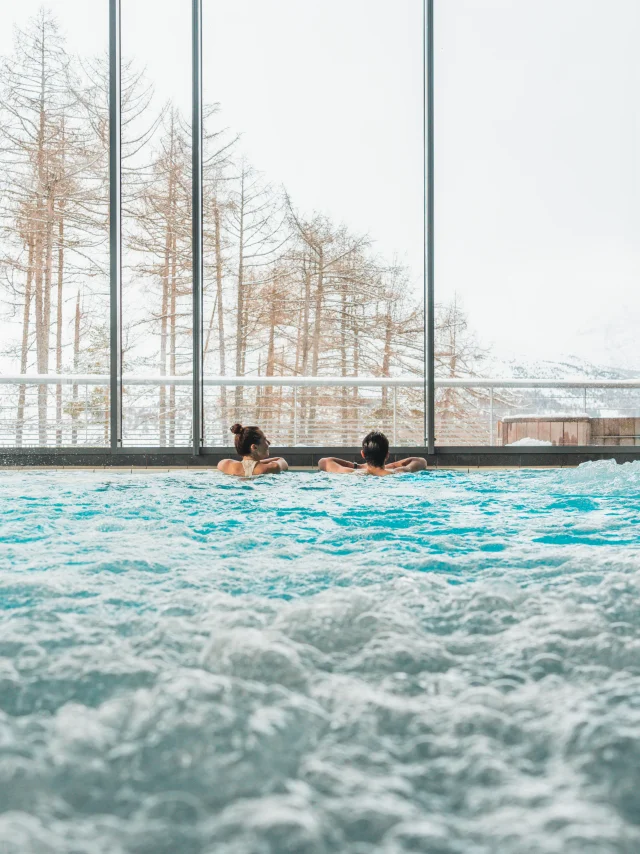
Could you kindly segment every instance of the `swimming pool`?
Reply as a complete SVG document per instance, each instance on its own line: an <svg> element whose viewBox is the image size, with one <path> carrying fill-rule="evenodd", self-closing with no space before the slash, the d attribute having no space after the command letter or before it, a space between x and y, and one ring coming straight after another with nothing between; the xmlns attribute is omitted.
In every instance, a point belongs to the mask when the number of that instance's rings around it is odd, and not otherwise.
<svg viewBox="0 0 640 854"><path fill-rule="evenodd" d="M638 852L640 840L640 465L602 462L567 470L475 473L429 472L381 480L296 473L244 482L208 471L159 474L0 472L0 849L4 852L82 852L154 854L302 854L428 852L435 854Z"/></svg>

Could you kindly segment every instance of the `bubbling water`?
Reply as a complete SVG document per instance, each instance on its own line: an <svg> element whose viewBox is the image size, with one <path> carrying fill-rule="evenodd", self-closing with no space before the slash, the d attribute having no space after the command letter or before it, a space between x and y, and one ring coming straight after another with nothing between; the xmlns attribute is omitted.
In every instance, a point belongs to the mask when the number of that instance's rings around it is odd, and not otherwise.
<svg viewBox="0 0 640 854"><path fill-rule="evenodd" d="M0 481L0 847L7 854L89 852L100 854L378 854L495 854L601 854L640 851L640 464L593 463L571 470L476 473L429 472L378 481L296 473L244 482L209 472L158 474L3 472Z"/></svg>

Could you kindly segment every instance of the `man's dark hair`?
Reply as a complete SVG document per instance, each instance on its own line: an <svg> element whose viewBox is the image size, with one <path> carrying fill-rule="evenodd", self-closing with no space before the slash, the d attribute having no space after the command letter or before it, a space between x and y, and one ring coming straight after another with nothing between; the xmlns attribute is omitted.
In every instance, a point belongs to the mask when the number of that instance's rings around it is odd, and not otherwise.
<svg viewBox="0 0 640 854"><path fill-rule="evenodd" d="M384 467L388 455L389 447L389 442L386 436L380 431L372 431L363 439L362 446L365 461L371 465L380 468Z"/></svg>

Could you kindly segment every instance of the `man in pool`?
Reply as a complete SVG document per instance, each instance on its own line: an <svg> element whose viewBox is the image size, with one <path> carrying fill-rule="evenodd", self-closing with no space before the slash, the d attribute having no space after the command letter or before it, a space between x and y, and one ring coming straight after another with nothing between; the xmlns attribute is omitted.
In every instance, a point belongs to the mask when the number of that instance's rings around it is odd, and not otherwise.
<svg viewBox="0 0 640 854"><path fill-rule="evenodd" d="M420 457L411 457L392 463L387 462L389 455L389 443L387 437L380 431L371 431L363 440L361 453L364 463L358 464L332 457L321 459L318 464L319 469L328 473L369 475L380 476L421 471L427 468L427 461Z"/></svg>

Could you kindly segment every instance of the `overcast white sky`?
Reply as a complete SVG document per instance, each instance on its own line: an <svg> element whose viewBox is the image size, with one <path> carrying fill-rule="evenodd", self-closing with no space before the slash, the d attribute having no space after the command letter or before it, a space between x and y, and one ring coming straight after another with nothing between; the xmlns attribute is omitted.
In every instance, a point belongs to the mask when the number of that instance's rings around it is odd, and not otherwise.
<svg viewBox="0 0 640 854"><path fill-rule="evenodd" d="M542 357L569 351L589 360L640 366L637 329L640 321L640 207L639 181L640 55L640 2L634 0L461 0L436 1L437 191L436 259L438 295L459 289L475 326L500 350Z"/></svg>
<svg viewBox="0 0 640 854"><path fill-rule="evenodd" d="M640 367L640 350L635 343L640 317L640 204L638 154L640 126L640 2L633 0L473 0L436 0L436 299L441 302L457 291L481 340L500 355L555 359L569 352L587 360ZM253 164L276 183L284 182L300 209L324 211L358 232L368 232L387 257L396 252L410 264L418 287L422 276L422 1L415 0L204 0L204 55L205 99L220 102L225 122L243 134L242 145ZM123 52L146 65L160 102L171 97L190 107L190 0L123 0ZM103 0L50 0L75 49L87 54L107 49L107 3ZM21 23L40 6L40 0L22 0L0 10L0 53L10 49L10 23Z"/></svg>

